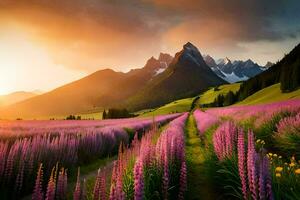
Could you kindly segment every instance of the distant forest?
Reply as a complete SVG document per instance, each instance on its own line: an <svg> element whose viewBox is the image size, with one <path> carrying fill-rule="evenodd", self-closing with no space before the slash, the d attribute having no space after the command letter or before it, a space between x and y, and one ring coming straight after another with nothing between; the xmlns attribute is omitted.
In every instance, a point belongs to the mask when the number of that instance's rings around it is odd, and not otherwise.
<svg viewBox="0 0 300 200"><path fill-rule="evenodd" d="M110 119L127 118L133 117L137 116L131 113L126 109L121 109L111 108L109 109L107 110L109 111L104 110L102 115L102 119Z"/></svg>

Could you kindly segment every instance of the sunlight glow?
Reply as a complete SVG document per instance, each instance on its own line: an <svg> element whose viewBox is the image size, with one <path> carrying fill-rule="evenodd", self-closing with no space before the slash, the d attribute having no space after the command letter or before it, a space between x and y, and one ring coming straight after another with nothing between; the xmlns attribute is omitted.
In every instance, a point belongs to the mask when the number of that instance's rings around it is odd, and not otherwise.
<svg viewBox="0 0 300 200"><path fill-rule="evenodd" d="M5 32L7 33L0 32L0 95L19 90L31 91L39 89L40 90L46 91L84 76L84 73L80 71L70 70L59 64L54 63L45 49L28 39L25 34L22 34L14 32Z"/></svg>

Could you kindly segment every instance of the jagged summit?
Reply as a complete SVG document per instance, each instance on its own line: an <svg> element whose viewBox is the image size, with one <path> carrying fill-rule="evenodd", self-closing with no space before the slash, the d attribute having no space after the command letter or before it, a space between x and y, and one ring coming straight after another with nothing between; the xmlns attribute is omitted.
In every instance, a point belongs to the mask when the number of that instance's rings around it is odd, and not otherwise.
<svg viewBox="0 0 300 200"><path fill-rule="evenodd" d="M203 68L203 69L208 68L209 68L205 62L200 52L197 47L192 44L192 43L189 42L184 45L183 44L183 48L180 52L176 53L175 57L172 62L171 65L172 66L176 65L176 63L181 63L181 66L185 67L192 66L197 66Z"/></svg>
<svg viewBox="0 0 300 200"><path fill-rule="evenodd" d="M183 44L183 48L190 51L194 51L199 52L199 51L196 46L194 46L191 42L187 42L184 46Z"/></svg>

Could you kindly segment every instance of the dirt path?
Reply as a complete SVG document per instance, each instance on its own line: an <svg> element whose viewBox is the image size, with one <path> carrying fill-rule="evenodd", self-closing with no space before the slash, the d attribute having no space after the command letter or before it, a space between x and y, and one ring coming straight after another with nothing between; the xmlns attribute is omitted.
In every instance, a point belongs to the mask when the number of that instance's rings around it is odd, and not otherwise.
<svg viewBox="0 0 300 200"><path fill-rule="evenodd" d="M200 139L196 126L195 121L192 115L190 115L187 122L185 129L186 137L186 150L187 168L188 188L187 195L187 199L193 200L206 199L204 200L216 199L212 190L210 186L210 182L206 174L207 172L206 166L204 165L205 159L205 149Z"/></svg>

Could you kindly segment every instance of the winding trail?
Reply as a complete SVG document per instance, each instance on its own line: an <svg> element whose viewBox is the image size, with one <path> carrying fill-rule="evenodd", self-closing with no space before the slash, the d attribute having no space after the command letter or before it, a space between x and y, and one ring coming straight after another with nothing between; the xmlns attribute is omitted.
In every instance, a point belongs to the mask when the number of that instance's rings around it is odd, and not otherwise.
<svg viewBox="0 0 300 200"><path fill-rule="evenodd" d="M207 175L207 170L205 164L205 149L198 134L198 132L194 118L191 113L186 124L185 130L186 138L186 151L187 169L188 189L186 199L193 200L200 200L202 199L207 200L216 199L214 192L211 187L209 179Z"/></svg>

